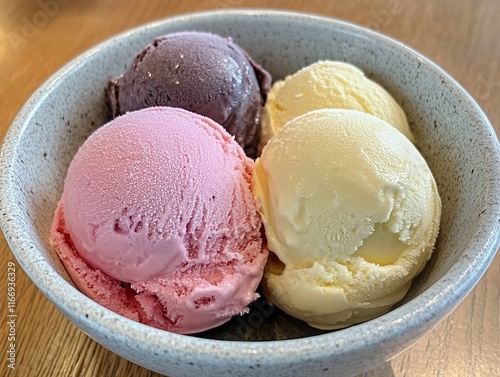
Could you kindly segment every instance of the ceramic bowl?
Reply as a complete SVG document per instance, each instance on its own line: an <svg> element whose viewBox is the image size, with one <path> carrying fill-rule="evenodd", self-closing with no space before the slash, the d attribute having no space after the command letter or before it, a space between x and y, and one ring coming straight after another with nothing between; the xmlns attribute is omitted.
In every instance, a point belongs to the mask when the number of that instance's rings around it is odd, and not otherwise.
<svg viewBox="0 0 500 377"><path fill-rule="evenodd" d="M492 260L499 244L500 151L497 137L487 118L467 92L445 72L420 54L396 41L364 28L336 20L309 15L264 10L235 10L188 14L141 26L101 43L64 66L33 94L13 122L4 142L0 157L0 207L1 225L13 253L31 280L66 317L103 346L137 364L172 377L185 376L328 376L333 374L345 377L355 375L375 367L407 348L432 329L452 311L476 284ZM384 86L404 108L416 138L416 144L428 162L436 178L443 205L442 222L435 252L424 270L416 279L404 300L388 313L370 321L341 330L328 332L319 331L287 316L263 300L254 304L250 313L211 331L193 336L173 334L137 323L112 312L92 301L76 289L48 241L53 212L60 197L67 168L74 154L90 133L107 120L104 89L109 79L123 72L137 53L158 35L181 30L200 30L231 36L277 79L321 59L347 61L361 68L370 77Z"/></svg>

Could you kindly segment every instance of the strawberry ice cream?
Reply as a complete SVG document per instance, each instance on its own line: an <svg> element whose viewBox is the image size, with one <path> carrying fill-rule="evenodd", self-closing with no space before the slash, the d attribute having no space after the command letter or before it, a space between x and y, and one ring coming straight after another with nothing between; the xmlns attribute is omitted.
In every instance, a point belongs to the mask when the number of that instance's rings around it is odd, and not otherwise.
<svg viewBox="0 0 500 377"><path fill-rule="evenodd" d="M154 107L125 114L98 129L82 146L69 167L62 197L58 205L51 232L51 240L72 279L81 291L106 307L132 319L160 328L181 333L195 333L220 325L235 315L247 312L247 305L259 296L255 291L261 279L268 253L260 237L261 219L251 191L253 161L246 156L243 150L221 126L210 119L181 109L165 107Z"/></svg>

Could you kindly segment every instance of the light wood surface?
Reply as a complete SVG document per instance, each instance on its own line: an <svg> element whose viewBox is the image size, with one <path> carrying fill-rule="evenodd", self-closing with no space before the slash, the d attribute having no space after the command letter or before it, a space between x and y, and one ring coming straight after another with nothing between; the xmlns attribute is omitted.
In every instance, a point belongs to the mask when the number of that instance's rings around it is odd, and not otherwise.
<svg viewBox="0 0 500 377"><path fill-rule="evenodd" d="M192 11L237 7L274 8L303 11L338 18L376 29L405 43L427 56L447 71L472 94L489 117L498 135L500 127L500 1L496 0L338 0L280 1L212 0L191 1L75 0L0 0L0 141L4 136L11 121L32 92L62 65L92 46L115 34L143 23ZM20 268L16 267L16 371L9 370L5 356L8 352L7 295L7 263L17 264L2 234L0 234L1 269L0 276L0 348L1 352L0 375L17 376L159 376L115 355L99 345L62 316L38 290ZM500 310L499 306L500 254L476 287L449 317L412 347L385 364L363 375L367 377L466 376L500 377Z"/></svg>

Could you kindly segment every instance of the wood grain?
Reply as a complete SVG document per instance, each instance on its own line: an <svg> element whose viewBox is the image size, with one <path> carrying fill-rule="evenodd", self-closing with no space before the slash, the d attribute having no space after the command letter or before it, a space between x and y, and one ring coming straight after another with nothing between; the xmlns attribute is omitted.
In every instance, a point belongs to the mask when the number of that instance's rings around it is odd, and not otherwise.
<svg viewBox="0 0 500 377"><path fill-rule="evenodd" d="M66 62L102 40L127 29L147 22L187 12L235 7L272 8L309 12L337 18L376 29L405 43L427 56L447 71L474 96L493 124L498 135L500 131L500 42L500 2L496 0L402 0L302 1L282 0L268 1L224 0L180 1L58 0L20 1L0 0L0 140L2 140L15 115L34 90ZM122 359L99 345L62 316L31 282L18 265L16 274L17 348L16 371L7 369L7 302L4 296L7 285L6 273L1 273L0 347L1 351L0 375L15 376L127 376L152 377L158 375ZM500 310L499 306L500 260L498 255L478 285L448 318L416 344L379 368L366 373L364 377L471 376L500 376L498 353L500 349ZM6 269L9 261L16 263L4 238L0 235L1 267Z"/></svg>

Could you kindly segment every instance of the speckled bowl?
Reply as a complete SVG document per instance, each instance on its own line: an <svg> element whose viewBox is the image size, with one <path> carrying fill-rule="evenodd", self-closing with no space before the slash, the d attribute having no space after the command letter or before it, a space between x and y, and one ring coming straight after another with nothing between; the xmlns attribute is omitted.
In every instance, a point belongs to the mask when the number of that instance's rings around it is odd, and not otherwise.
<svg viewBox="0 0 500 377"><path fill-rule="evenodd" d="M328 375L351 376L377 366L408 347L429 331L454 309L479 280L495 254L499 243L500 156L498 140L490 123L471 97L448 75L427 59L398 42L357 26L335 20L307 15L272 11L244 10L190 14L146 25L106 41L67 64L34 93L14 121L5 139L0 157L0 205L1 225L10 246L19 263L39 289L73 322L99 343L116 353L149 369L172 376L324 376ZM320 332L288 317L264 301L255 303L249 315L238 317L217 329L195 336L178 335L158 330L121 317L90 300L75 288L48 242L52 213L60 196L67 167L76 151L90 133L106 120L104 88L109 79L125 70L134 55L155 37L168 32L195 29L230 35L277 79L319 59L336 59L353 63L387 88L405 109L416 137L416 142L435 175L443 203L441 230L434 255L423 272L414 282L406 298L389 313L371 321L334 332Z"/></svg>

